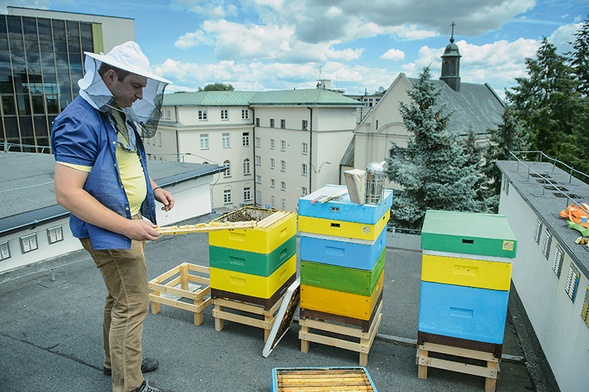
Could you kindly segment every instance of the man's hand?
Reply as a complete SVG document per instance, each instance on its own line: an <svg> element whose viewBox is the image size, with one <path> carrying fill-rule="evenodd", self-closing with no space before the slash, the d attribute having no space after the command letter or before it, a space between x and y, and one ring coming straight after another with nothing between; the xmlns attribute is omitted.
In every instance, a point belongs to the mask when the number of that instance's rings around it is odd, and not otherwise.
<svg viewBox="0 0 589 392"><path fill-rule="evenodd" d="M147 220L143 219L133 219L128 221L124 230L123 234L133 240L141 241L142 240L157 240L159 236L159 232L155 228L158 227Z"/></svg>
<svg viewBox="0 0 589 392"><path fill-rule="evenodd" d="M156 200L164 205L162 208L163 211L170 211L174 206L174 199L171 193L164 189L158 187L158 188L154 190L154 194L155 200Z"/></svg>

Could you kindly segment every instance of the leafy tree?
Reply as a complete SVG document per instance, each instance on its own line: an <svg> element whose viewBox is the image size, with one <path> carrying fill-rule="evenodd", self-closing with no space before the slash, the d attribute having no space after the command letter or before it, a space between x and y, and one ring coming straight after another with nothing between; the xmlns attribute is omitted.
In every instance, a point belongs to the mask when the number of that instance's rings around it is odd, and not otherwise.
<svg viewBox="0 0 589 392"><path fill-rule="evenodd" d="M400 112L408 132L412 134L407 147L401 147L393 142L393 151L392 158L387 159L386 172L390 180L398 183L404 188L393 197L392 221L395 226L405 228L421 228L426 209L475 211L477 206L473 186L477 179L476 169L467 165L467 160L457 133L447 129L449 115L445 114L445 106L438 105L436 101L440 93L440 87L431 78L430 67L426 67L408 94L411 100L408 104L400 103Z"/></svg>
<svg viewBox="0 0 589 392"><path fill-rule="evenodd" d="M230 84L216 83L212 84L209 84L204 87L204 89L199 87L199 91L234 91L234 87Z"/></svg>

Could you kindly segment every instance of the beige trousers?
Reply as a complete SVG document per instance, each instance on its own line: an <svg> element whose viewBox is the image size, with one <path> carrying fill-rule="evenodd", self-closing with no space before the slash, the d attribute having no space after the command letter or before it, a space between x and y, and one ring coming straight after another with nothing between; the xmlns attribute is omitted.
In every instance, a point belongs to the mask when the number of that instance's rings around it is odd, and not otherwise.
<svg viewBox="0 0 589 392"><path fill-rule="evenodd" d="M149 301L146 265L144 254L145 241L132 241L131 250L94 250L89 239L81 239L83 247L90 253L102 275L108 292L104 309L103 334L105 355L104 366L112 369L112 386L113 392L130 392L139 387L143 381L143 376L141 371L142 353L142 338L143 322L147 314Z"/></svg>

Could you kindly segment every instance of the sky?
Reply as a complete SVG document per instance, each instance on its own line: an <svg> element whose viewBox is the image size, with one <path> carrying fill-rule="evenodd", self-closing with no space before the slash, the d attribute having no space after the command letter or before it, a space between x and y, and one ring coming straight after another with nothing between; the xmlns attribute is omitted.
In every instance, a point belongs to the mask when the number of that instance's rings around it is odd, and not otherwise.
<svg viewBox="0 0 589 392"><path fill-rule="evenodd" d="M153 70L173 82L166 91L196 91L212 83L230 84L239 91L259 91L315 88L318 79L331 79L331 87L345 90L346 94L372 93L389 87L400 73L416 78L428 65L434 78L439 78L443 51L450 39L454 22L454 38L462 56L460 72L462 82L487 83L503 98L506 90L516 85L515 77L526 77L525 58L534 57L542 39L546 37L561 54L570 50L576 29L589 17L589 0L268 0L28 0L0 1L0 13L5 13L8 5L14 6L132 18L135 22L136 40L150 60Z"/></svg>

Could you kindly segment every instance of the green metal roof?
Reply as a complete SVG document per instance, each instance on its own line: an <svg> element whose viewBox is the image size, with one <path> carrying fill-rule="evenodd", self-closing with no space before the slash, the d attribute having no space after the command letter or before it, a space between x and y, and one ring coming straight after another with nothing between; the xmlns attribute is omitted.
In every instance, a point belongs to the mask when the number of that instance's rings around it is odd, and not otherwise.
<svg viewBox="0 0 589 392"><path fill-rule="evenodd" d="M333 105L356 106L363 106L363 103L351 98L349 98L340 93L325 89L300 89L296 90L288 90L274 91L258 92L252 99L250 103L252 106L261 105Z"/></svg>
<svg viewBox="0 0 589 392"><path fill-rule="evenodd" d="M163 106L248 106L251 99L257 92L233 91L201 91L199 92L182 92L164 95Z"/></svg>
<svg viewBox="0 0 589 392"><path fill-rule="evenodd" d="M349 98L339 93L330 90L320 89L301 89L299 90L288 90L257 92L233 91L217 91L185 92L169 94L164 95L163 106L258 106L262 105L315 106L319 105L326 106L338 105L339 106L363 106L364 104L354 99Z"/></svg>

